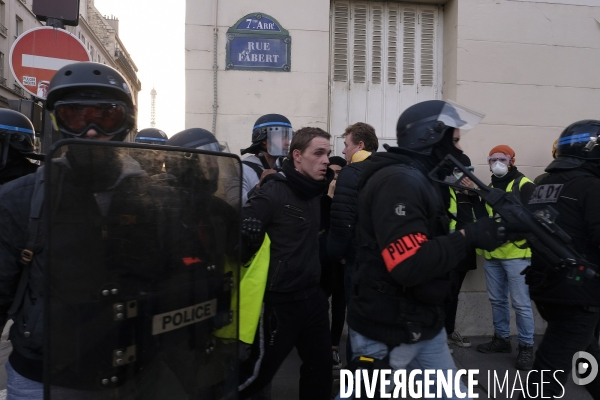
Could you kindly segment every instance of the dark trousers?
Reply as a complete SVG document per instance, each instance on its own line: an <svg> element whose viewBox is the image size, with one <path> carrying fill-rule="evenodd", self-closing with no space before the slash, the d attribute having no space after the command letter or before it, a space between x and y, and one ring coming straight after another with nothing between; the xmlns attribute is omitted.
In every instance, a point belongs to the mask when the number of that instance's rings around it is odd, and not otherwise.
<svg viewBox="0 0 600 400"><path fill-rule="evenodd" d="M327 231L320 235L320 251L321 273L321 279L320 283L322 288L326 293L327 297L331 297L331 336L332 346L339 346L340 341L344 326L346 310L345 288L344 275L344 265L340 262L329 259L327 252Z"/></svg>
<svg viewBox="0 0 600 400"><path fill-rule="evenodd" d="M331 399L332 380L331 338L329 327L328 304L327 298L322 290L318 290L310 297L302 300L283 303L265 303L264 312L265 352L258 377L246 388L240 392L239 399L245 399L255 394L272 380L279 368L295 346L302 361L300 371L299 400L327 400Z"/></svg>
<svg viewBox="0 0 600 400"><path fill-rule="evenodd" d="M468 271L464 270L456 273L457 274L456 281L452 284L451 301L445 304L445 328L448 335L452 334L455 329L455 322L457 310L459 293L461 289L464 280Z"/></svg>
<svg viewBox="0 0 600 400"><path fill-rule="evenodd" d="M600 360L600 350L597 339L594 334L600 318L600 311L591 311L579 306L559 305L540 302L535 302L542 317L548 322L548 326L536 353L532 371L528 380L528 389L530 398L542 398L541 394L536 394L541 386L541 374L533 371L549 370L553 371L553 373L544 373L543 395L548 397L555 396L562 396L564 390L553 378L554 371L563 370L554 374L563 386L571 374L573 355L579 351L585 351L591 354L596 360ZM600 399L600 378L598 377L585 387L594 399ZM520 398L529 398L526 391Z"/></svg>
<svg viewBox="0 0 600 400"><path fill-rule="evenodd" d="M349 306L351 299L352 289L353 291L352 282L352 278L355 266L354 259L350 260L346 258L346 263L344 266L344 290L346 305ZM346 365L350 363L353 358L353 354L351 344L350 335L348 335L346 341Z"/></svg>

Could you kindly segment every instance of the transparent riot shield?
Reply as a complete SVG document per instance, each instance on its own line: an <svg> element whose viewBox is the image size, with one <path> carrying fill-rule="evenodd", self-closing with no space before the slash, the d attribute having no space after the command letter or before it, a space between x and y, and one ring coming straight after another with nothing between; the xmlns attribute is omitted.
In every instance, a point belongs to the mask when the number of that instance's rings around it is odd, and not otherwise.
<svg viewBox="0 0 600 400"><path fill-rule="evenodd" d="M56 144L45 167L45 188L44 218L47 222L45 240L48 255L45 268L44 346L44 386L46 399L236 399L238 374L237 315L238 304L240 187L233 189L231 182L240 182L241 166L238 157L228 154L161 146L81 140L65 140Z"/></svg>

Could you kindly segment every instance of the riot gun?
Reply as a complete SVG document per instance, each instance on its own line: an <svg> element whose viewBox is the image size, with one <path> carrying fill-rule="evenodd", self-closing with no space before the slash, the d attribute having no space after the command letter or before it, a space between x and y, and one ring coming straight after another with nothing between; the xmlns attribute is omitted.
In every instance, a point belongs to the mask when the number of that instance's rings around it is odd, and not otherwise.
<svg viewBox="0 0 600 400"><path fill-rule="evenodd" d="M568 268L569 283L581 284L584 279L590 279L598 277L598 267L584 259L577 251L573 245L571 237L555 223L559 212L547 204L539 204L530 211L527 207L523 205L518 197L501 189L490 187L484 184L466 167L451 155L447 155L428 175L434 182L460 190L467 190L476 194L486 201L501 218L510 231L517 233L526 240L530 247L549 265L556 269ZM439 179L439 172L458 169L462 174L454 183ZM467 177L477 186L471 188L461 184Z"/></svg>

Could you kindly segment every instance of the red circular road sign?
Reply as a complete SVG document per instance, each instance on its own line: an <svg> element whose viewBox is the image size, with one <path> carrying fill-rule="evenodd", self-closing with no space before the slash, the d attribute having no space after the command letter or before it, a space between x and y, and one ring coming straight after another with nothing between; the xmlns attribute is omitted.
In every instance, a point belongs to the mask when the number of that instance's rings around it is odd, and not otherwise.
<svg viewBox="0 0 600 400"><path fill-rule="evenodd" d="M39 98L45 99L49 83L51 79L58 69L73 62L91 61L90 55L82 42L68 31L51 27L38 27L24 33L16 39L10 51L9 64L16 81L29 93Z"/></svg>

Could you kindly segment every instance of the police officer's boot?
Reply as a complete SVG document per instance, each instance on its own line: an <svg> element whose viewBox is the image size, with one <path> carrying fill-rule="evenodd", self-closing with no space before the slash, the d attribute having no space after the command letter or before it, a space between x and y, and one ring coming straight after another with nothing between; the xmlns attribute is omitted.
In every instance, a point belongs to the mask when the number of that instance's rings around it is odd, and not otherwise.
<svg viewBox="0 0 600 400"><path fill-rule="evenodd" d="M510 353L512 350L512 345L511 347L510 337L506 338L503 338L495 333L492 339L492 341L487 343L478 345L477 348L478 351L484 353L497 353L495 352Z"/></svg>
<svg viewBox="0 0 600 400"><path fill-rule="evenodd" d="M533 366L533 345L528 345L520 343L518 345L518 354L516 364L516 369L521 370L531 370Z"/></svg>

